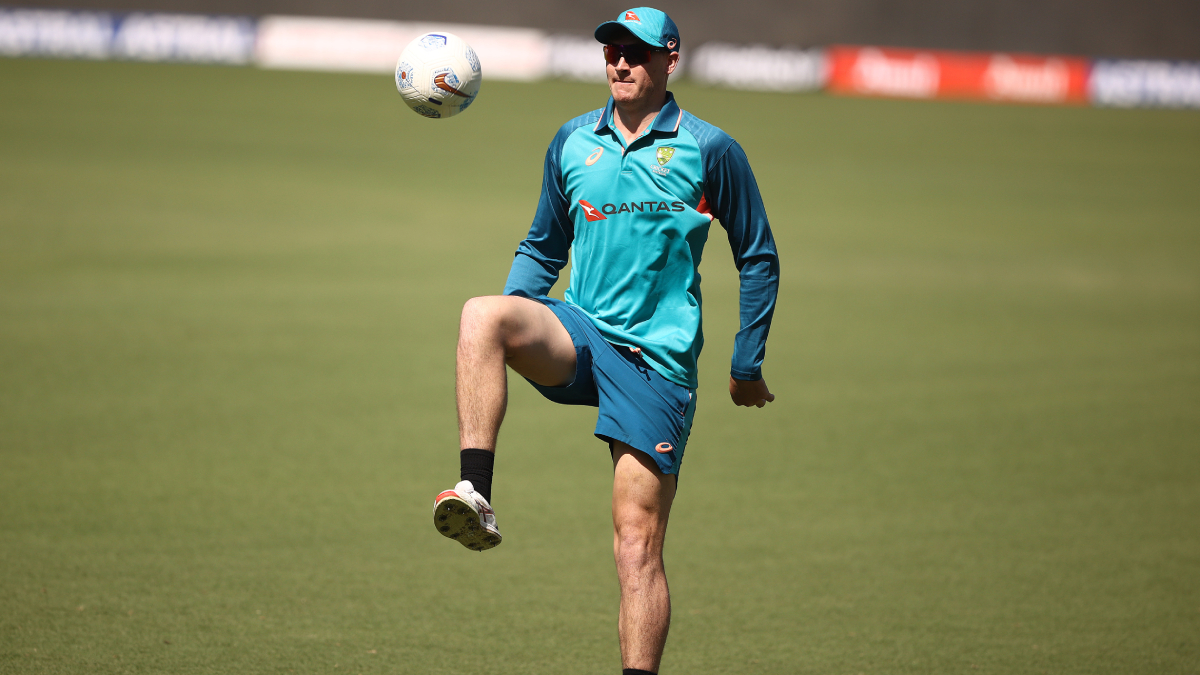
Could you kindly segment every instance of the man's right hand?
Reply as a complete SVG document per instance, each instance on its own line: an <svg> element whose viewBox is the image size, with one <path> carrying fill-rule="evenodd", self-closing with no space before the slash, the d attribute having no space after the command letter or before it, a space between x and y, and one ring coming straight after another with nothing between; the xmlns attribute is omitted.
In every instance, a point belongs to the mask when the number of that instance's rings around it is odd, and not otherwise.
<svg viewBox="0 0 1200 675"><path fill-rule="evenodd" d="M734 404L739 406L763 408L767 403L775 400L775 396L769 391L764 379L753 381L740 380L730 377L729 391Z"/></svg>

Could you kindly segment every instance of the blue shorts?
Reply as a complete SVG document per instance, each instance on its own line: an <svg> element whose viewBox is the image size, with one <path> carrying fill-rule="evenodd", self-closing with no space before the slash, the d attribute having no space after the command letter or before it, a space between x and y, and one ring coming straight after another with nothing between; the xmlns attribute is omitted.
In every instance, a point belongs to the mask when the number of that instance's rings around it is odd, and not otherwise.
<svg viewBox="0 0 1200 675"><path fill-rule="evenodd" d="M583 312L570 304L553 298L532 298L552 310L569 333L575 347L577 366L574 380L566 386L548 387L529 381L547 399L562 404L595 406L600 409L594 435L607 442L620 441L650 456L663 474L678 474L696 407L694 392L664 378L645 362L640 353L608 342Z"/></svg>

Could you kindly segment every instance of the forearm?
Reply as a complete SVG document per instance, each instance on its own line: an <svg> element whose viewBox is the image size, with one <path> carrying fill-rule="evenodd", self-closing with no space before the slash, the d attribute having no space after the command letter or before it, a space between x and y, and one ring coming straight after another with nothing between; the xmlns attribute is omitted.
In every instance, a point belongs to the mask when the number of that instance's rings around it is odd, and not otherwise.
<svg viewBox="0 0 1200 675"><path fill-rule="evenodd" d="M740 283L740 329L736 335L731 367L731 376L739 380L756 381L762 377L762 364L765 357L765 346L773 317L778 291L778 267L768 260L745 265L739 275Z"/></svg>
<svg viewBox="0 0 1200 675"><path fill-rule="evenodd" d="M538 297L547 295L558 278L558 269L551 263L518 249L514 259L502 295L512 295L528 297Z"/></svg>

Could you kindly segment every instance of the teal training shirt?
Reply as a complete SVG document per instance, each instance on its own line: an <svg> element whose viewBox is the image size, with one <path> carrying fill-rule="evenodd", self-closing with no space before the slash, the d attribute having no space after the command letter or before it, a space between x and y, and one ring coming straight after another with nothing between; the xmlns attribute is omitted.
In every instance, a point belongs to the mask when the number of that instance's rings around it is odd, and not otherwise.
<svg viewBox="0 0 1200 675"><path fill-rule="evenodd" d="M669 91L666 102L649 129L627 146L613 122L613 103L567 122L558 132L547 151L541 197L528 235L519 245L503 294L536 297L547 295L570 257L573 263L565 300L581 309L611 343L640 348L647 362L665 378L693 390L697 385L697 360L703 345L699 265L712 220L718 219L727 232L740 280L740 329L736 337L730 375L741 380L759 380L778 289L778 256L758 187L743 149L723 131L680 109Z"/></svg>

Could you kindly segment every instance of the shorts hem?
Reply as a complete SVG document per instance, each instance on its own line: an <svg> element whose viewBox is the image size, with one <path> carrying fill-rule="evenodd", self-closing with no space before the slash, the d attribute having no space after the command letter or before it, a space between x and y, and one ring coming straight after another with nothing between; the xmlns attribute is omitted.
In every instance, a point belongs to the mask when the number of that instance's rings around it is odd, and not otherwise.
<svg viewBox="0 0 1200 675"><path fill-rule="evenodd" d="M672 463L671 470L664 471L662 465L658 460L658 453L640 448L629 438L615 436L597 431L594 434L595 437L610 444L614 442L620 442L641 453L653 460L661 475L674 475L678 477L680 469L681 461Z"/></svg>

